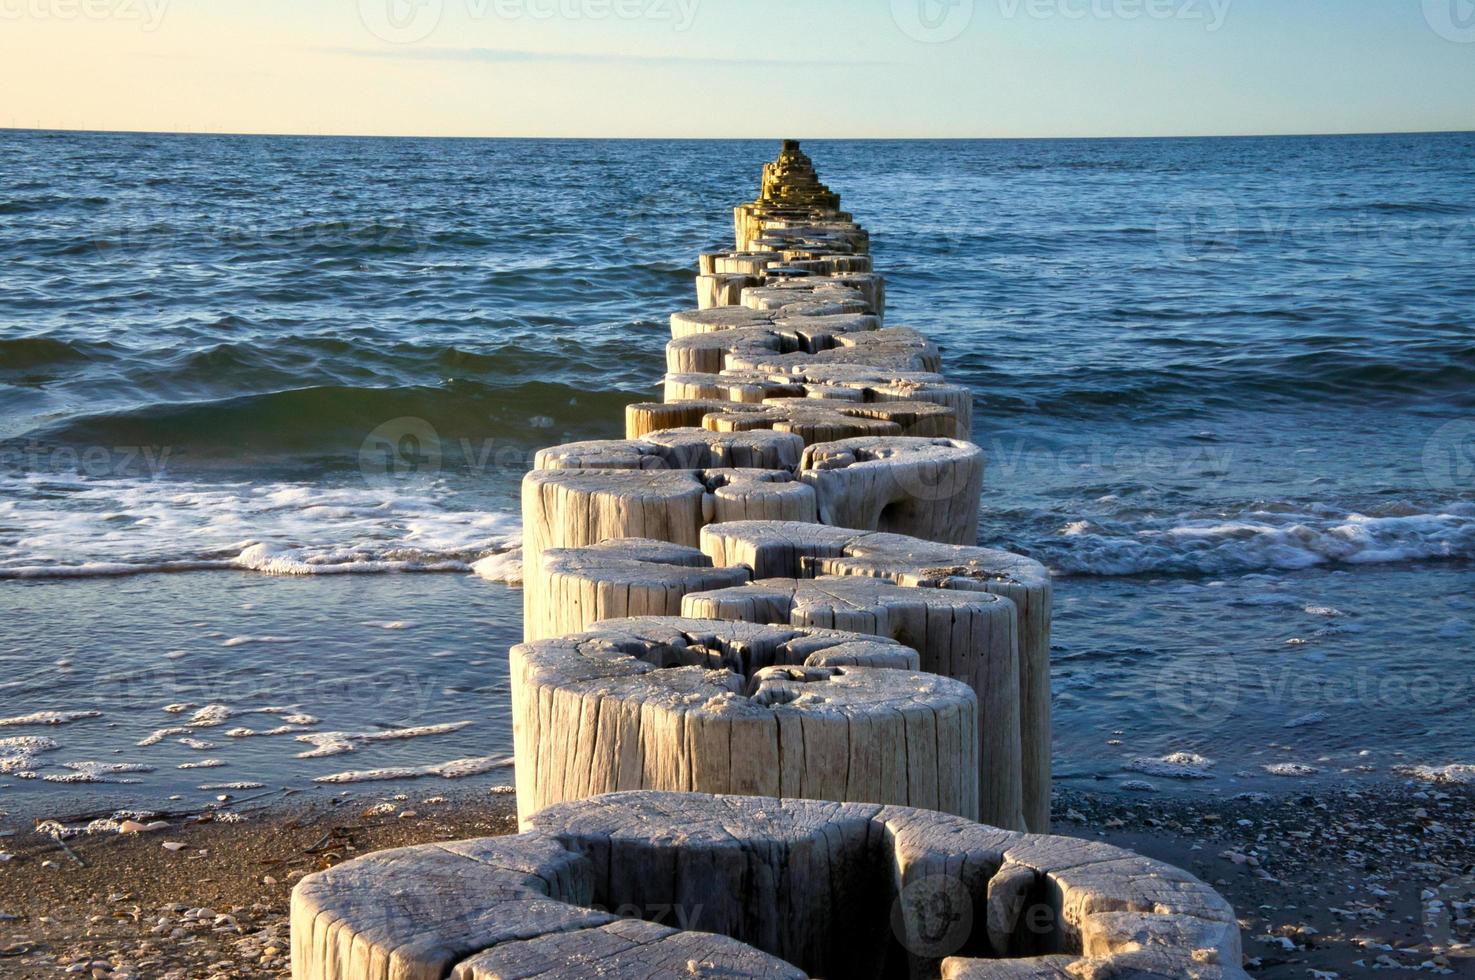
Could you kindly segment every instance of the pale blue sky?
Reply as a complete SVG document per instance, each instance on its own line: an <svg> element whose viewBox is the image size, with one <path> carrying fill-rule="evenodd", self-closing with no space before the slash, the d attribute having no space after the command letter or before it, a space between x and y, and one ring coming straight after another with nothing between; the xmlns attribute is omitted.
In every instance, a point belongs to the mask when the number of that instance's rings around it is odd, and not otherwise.
<svg viewBox="0 0 1475 980"><path fill-rule="evenodd" d="M1475 0L0 0L0 126L125 129L440 135L775 137L1088 136L1283 133L1475 129Z"/></svg>

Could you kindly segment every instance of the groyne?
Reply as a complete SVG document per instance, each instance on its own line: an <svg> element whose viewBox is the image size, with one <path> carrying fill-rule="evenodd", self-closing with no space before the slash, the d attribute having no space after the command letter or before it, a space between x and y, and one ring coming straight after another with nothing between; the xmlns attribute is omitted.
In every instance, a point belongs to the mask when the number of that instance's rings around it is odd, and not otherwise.
<svg viewBox="0 0 1475 980"><path fill-rule="evenodd" d="M1050 575L1034 560L976 545L986 460L972 441L972 393L943 377L943 352L914 329L887 325L885 278L873 269L868 238L795 141L763 170L760 197L734 210L734 248L700 256L696 309L672 314L662 400L628 407L625 438L545 448L523 483L525 641L510 652L520 837L385 851L304 879L293 894L293 974L300 978L584 976L844 976L848 977L1243 976L1234 912L1208 887L1179 870L1102 845L1050 835ZM656 908L699 913L675 924L659 922Z"/></svg>

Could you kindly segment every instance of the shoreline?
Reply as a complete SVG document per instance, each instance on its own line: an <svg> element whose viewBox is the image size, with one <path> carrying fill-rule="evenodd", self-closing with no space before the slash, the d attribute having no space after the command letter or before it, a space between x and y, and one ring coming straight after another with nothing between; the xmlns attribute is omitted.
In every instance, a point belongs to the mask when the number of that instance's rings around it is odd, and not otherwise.
<svg viewBox="0 0 1475 980"><path fill-rule="evenodd" d="M70 838L66 850L32 833L4 839L13 854L0 878L0 969L17 979L66 975L171 980L288 976L288 906L291 887L300 876L374 850L444 840L516 833L515 797L507 792L472 791L455 794L416 793L312 800L259 810L240 820L174 823L166 830L135 835L103 834ZM1241 919L1248 970L1257 978L1352 976L1369 969L1475 976L1471 902L1475 902L1475 787L1389 783L1378 786L1217 799L1159 796L1131 799L1057 788L1053 805L1054 833L1104 841L1184 868L1213 886L1233 904Z"/></svg>

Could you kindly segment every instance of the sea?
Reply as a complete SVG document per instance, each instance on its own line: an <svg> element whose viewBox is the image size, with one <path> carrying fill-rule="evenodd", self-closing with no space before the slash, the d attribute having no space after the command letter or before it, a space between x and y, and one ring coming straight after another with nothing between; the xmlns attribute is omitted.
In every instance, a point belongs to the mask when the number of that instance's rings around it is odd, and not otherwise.
<svg viewBox="0 0 1475 980"><path fill-rule="evenodd" d="M518 484L534 449L564 441L622 437L622 406L657 396L669 313L693 306L696 253L731 245L731 205L752 198L777 141L596 141L319 138L0 131L0 809L13 818L190 809L217 801L496 792L512 781L506 650L520 638ZM888 323L922 329L943 347L947 374L976 392L975 437L989 457L979 542L1037 556L1057 577L1052 661L1057 785L1129 795L1293 794L1324 785L1475 779L1475 133L1288 138L805 142L822 176L871 233L876 266L888 276Z"/></svg>

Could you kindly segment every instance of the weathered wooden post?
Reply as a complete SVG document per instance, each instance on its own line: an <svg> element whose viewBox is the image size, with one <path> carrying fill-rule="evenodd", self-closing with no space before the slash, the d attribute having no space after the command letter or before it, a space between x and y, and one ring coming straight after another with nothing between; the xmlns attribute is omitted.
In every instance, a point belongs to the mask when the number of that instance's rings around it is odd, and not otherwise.
<svg viewBox="0 0 1475 980"><path fill-rule="evenodd" d="M892 640L837 631L682 618L605 620L584 633L520 645L510 654L519 814L525 819L546 805L617 790L654 789L903 804L978 818L977 699L965 684L917 669L917 652Z"/></svg>
<svg viewBox="0 0 1475 980"><path fill-rule="evenodd" d="M423 845L371 854L303 878L291 895L292 970L295 980L499 980L506 977L667 979L704 977L877 980L894 977L1028 980L1046 977L1132 977L1246 980L1234 909L1207 885L1183 871L1108 845L1072 838L1018 835L931 810L871 804L631 791L553 806L533 816L520 836Z"/></svg>

